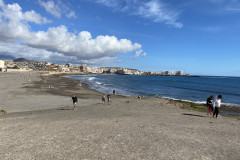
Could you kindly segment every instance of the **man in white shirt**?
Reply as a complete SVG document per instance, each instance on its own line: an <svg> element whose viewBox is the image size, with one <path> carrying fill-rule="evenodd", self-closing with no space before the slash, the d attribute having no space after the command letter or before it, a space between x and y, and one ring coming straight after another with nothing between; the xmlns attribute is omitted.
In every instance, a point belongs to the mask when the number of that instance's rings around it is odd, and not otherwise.
<svg viewBox="0 0 240 160"><path fill-rule="evenodd" d="M221 105L221 103L222 95L218 95L218 96L215 100L213 104L214 109L213 116L214 117L216 113L216 118L218 118L219 110L219 109Z"/></svg>

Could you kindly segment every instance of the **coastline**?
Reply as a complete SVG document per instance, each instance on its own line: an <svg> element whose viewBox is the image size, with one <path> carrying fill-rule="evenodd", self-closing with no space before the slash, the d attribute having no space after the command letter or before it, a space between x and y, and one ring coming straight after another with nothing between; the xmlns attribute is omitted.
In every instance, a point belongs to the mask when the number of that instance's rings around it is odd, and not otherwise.
<svg viewBox="0 0 240 160"><path fill-rule="evenodd" d="M9 93L8 99L1 97L5 104L15 104L24 110L7 113L9 114L0 115L0 120L1 130L0 135L3 140L0 145L0 154L2 159L112 159L187 159L239 159L240 157L237 153L240 149L239 120L222 116L218 119L209 117L205 113L194 110L189 110L180 108L180 104L177 105L166 99L147 97L138 100L136 96L116 96L112 95L112 103L101 103L101 97L102 93L89 89L87 85L78 86L78 81L69 78L57 76L49 76L43 77L36 73L31 73L31 82L27 81L29 77L9 76L4 80L8 86L5 90L0 91L1 96ZM71 94L76 94L79 98L78 109L73 111L71 99ZM30 104L36 100L35 108ZM12 103L9 99L13 101L16 100L16 103Z"/></svg>
<svg viewBox="0 0 240 160"><path fill-rule="evenodd" d="M201 112L206 112L207 114L207 105L206 107L205 103L198 103L191 101L175 99L164 97L151 97L145 96L145 98L150 98L163 99L168 101L172 103L180 108L184 109L193 110ZM240 107L231 106L225 105L221 105L220 110L220 114L224 116L229 117L240 119ZM102 94L104 94L103 93L94 89L93 89L87 84L83 82L80 83L84 84L85 88L88 89L98 92ZM137 95L119 95L117 96L129 97L133 97L137 98L139 96ZM78 82L80 81L74 79L70 77L66 77ZM65 74L61 76L66 76ZM75 75L77 74L72 74Z"/></svg>
<svg viewBox="0 0 240 160"><path fill-rule="evenodd" d="M17 84L22 87L27 92L32 92L35 90L37 90L38 97L40 93L40 95L50 94L56 97L58 102L60 97L60 99L65 99L63 100L67 102L60 101L61 103L50 108L46 107L38 108L35 109L31 108L22 111L27 111L43 109L47 109L56 108L64 106L71 106L66 98L70 99L71 95L75 94L81 99L86 100L83 102L93 99L94 102L100 101L101 97L103 93L93 89L87 84L81 81L81 86L79 86L79 81L67 76L72 75L80 75L78 74L47 74L44 72L26 72L24 73L5 73L5 75L16 75L18 76L13 78L17 79L19 75L25 76L24 84L22 81L23 85ZM143 97L146 98L152 98L165 100L180 108L184 109L193 110L201 112L207 112L207 108L204 104L200 104L192 102L181 100L177 100L169 98L161 97ZM240 119L240 108L230 106L222 105L220 109L220 114L227 117L231 117L235 118ZM137 95L111 95L115 98L124 98L129 99L133 98L137 99ZM12 112L5 108L1 106L0 110L1 109L9 113ZM32 79L32 81L28 83L28 79ZM29 74L33 76L28 78ZM17 111L17 112L21 112L21 109ZM14 94L13 97L18 95ZM35 92L33 95L37 93Z"/></svg>

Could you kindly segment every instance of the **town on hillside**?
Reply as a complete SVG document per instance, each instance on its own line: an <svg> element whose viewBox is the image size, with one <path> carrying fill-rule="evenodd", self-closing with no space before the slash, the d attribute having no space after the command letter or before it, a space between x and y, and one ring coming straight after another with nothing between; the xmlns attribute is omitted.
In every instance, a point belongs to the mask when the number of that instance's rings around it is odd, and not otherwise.
<svg viewBox="0 0 240 160"><path fill-rule="evenodd" d="M124 68L118 67L101 67L99 68L90 66L85 64L81 65L73 65L69 63L65 64L66 65L55 64L48 62L40 62L31 60L27 60L23 58L17 58L19 59L11 60L0 60L0 72L4 72L33 71L31 70L38 71L44 71L49 73L50 74L109 74L130 75L151 75L172 76L190 76L190 75L182 71L158 71L154 73L155 72L147 71L142 71L135 69Z"/></svg>

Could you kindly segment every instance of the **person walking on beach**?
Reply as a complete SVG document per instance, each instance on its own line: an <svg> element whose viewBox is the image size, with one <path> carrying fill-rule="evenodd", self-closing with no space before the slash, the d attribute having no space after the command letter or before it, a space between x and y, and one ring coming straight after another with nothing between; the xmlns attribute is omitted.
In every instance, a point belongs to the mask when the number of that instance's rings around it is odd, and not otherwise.
<svg viewBox="0 0 240 160"><path fill-rule="evenodd" d="M72 96L73 106L73 110L77 109L78 98L74 95Z"/></svg>
<svg viewBox="0 0 240 160"><path fill-rule="evenodd" d="M215 100L213 104L214 108L213 117L214 117L216 113L216 118L218 118L219 110L219 109L221 105L221 103L222 95L218 95L218 96Z"/></svg>
<svg viewBox="0 0 240 160"><path fill-rule="evenodd" d="M114 91L113 89L113 95L117 94L116 93L115 89Z"/></svg>
<svg viewBox="0 0 240 160"><path fill-rule="evenodd" d="M105 103L105 95L103 93L102 98L102 102Z"/></svg>
<svg viewBox="0 0 240 160"><path fill-rule="evenodd" d="M212 115L213 109L213 105L212 101L214 97L212 94L208 99L207 97L207 103L206 104L208 108L208 114L209 116Z"/></svg>
<svg viewBox="0 0 240 160"><path fill-rule="evenodd" d="M108 103L111 102L111 95L109 93L107 96L108 99Z"/></svg>

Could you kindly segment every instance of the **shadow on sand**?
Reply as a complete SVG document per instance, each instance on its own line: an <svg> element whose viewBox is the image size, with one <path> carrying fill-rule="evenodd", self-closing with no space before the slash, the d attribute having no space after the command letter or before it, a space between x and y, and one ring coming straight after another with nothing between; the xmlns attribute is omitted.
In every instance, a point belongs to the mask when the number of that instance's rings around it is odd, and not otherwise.
<svg viewBox="0 0 240 160"><path fill-rule="evenodd" d="M184 113L181 114L184 115L191 116L200 117L204 117L206 116L192 114Z"/></svg>
<svg viewBox="0 0 240 160"><path fill-rule="evenodd" d="M73 108L62 108L60 109L56 109L59 110L73 110Z"/></svg>

